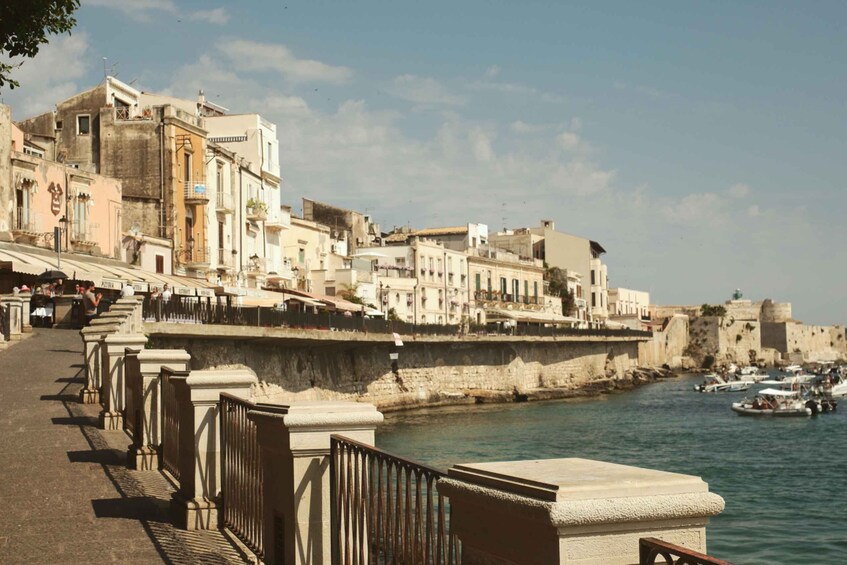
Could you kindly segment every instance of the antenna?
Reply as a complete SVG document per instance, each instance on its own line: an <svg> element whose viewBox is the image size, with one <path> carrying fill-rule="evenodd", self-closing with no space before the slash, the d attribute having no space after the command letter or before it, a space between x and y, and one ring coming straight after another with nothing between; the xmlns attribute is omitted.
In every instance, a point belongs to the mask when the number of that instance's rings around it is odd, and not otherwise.
<svg viewBox="0 0 847 565"><path fill-rule="evenodd" d="M103 63L103 73L104 81L108 75L107 74L107 63L106 63L108 59L107 57L102 57Z"/></svg>
<svg viewBox="0 0 847 565"><path fill-rule="evenodd" d="M506 204L504 201L502 204L502 212L503 216L502 217L503 227L503 231L505 232L507 228L506 227L507 222L506 209Z"/></svg>

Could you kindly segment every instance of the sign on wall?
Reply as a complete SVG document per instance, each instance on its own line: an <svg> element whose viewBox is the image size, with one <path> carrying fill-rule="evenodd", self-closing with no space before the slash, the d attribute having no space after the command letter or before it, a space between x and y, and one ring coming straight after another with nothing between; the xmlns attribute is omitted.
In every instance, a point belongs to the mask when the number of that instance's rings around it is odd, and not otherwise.
<svg viewBox="0 0 847 565"><path fill-rule="evenodd" d="M60 185L56 183L51 182L47 190L51 195L51 211L54 216L58 216L61 212L62 199L63 191Z"/></svg>

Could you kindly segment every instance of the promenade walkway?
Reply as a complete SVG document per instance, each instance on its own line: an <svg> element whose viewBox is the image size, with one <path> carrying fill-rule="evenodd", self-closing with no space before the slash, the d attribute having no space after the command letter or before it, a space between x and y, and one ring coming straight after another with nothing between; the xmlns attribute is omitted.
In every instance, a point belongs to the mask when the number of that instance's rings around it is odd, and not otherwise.
<svg viewBox="0 0 847 565"><path fill-rule="evenodd" d="M0 563L75 563L100 562L145 563L244 563L242 558L219 532L186 532L172 527L167 508L173 488L158 471L139 472L126 469L127 434L120 431L104 431L97 428L98 405L80 405L76 399L83 382L82 343L77 331L34 328L33 336L0 352Z"/></svg>

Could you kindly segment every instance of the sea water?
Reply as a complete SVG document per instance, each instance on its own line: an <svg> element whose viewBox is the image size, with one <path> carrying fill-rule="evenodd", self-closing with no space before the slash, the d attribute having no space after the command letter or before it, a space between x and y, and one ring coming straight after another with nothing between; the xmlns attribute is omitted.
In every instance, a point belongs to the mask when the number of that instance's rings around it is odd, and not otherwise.
<svg viewBox="0 0 847 565"><path fill-rule="evenodd" d="M726 509L707 526L708 553L736 563L788 563L847 564L847 398L835 413L808 418L741 417L730 410L730 405L764 385L757 386L746 393L696 393L692 389L702 376L685 376L648 385L629 392L579 400L500 405L463 406L389 413L377 433L378 447L445 469L454 463L580 457L699 476L726 501Z"/></svg>

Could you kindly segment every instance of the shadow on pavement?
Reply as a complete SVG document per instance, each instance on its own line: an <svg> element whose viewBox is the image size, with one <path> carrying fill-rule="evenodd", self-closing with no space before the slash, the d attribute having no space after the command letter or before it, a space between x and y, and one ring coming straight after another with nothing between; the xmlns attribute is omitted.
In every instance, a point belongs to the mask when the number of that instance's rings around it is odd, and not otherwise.
<svg viewBox="0 0 847 565"><path fill-rule="evenodd" d="M67 452L68 460L73 463L93 463L105 465L126 465L126 452L113 449L98 449L96 450L74 451Z"/></svg>
<svg viewBox="0 0 847 565"><path fill-rule="evenodd" d="M169 523L168 512L168 504L164 502L159 502L147 497L131 497L127 498L97 499L90 501L97 518L117 518L151 522L162 522Z"/></svg>
<svg viewBox="0 0 847 565"><path fill-rule="evenodd" d="M99 422L98 418L93 416L76 416L74 417L56 417L50 419L54 425L83 426L87 426L96 427Z"/></svg>

